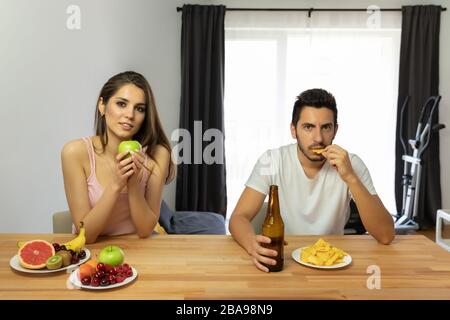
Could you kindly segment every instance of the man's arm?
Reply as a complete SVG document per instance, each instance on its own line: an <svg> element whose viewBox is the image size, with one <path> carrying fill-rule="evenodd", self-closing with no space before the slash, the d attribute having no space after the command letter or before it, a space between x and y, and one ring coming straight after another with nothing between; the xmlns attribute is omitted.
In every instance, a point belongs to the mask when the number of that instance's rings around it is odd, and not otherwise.
<svg viewBox="0 0 450 320"><path fill-rule="evenodd" d="M348 186L358 209L362 221L367 231L376 239L381 243L388 244L395 238L395 232L393 220L391 216L382 203L379 197L370 193L353 170L347 151L336 145L327 146L323 154L327 159L336 169L343 180Z"/></svg>
<svg viewBox="0 0 450 320"><path fill-rule="evenodd" d="M362 183L356 175L355 177L347 182L348 185L359 212L362 222L367 231L376 239L381 243L388 244L394 239L395 235L394 225L392 217L386 209L378 196L370 194L366 187Z"/></svg>
<svg viewBox="0 0 450 320"><path fill-rule="evenodd" d="M261 208L266 195L246 186L231 216L230 220L229 229L232 236L239 244L252 258L252 260L258 269L267 272L270 270L261 263L270 264L275 264L276 260L268 258L268 256L276 256L278 252L264 248L259 243L270 243L270 238L260 235L256 235L251 223L253 219L257 214Z"/></svg>

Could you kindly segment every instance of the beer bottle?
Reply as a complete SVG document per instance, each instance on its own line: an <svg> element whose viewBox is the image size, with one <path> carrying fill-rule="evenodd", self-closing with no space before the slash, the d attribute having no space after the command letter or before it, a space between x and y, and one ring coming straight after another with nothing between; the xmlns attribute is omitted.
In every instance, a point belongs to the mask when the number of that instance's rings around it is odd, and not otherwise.
<svg viewBox="0 0 450 320"><path fill-rule="evenodd" d="M284 259L284 224L281 216L279 203L278 192L278 186L274 185L270 186L269 200L267 212L262 228L262 234L267 237L271 239L271 244L263 243L262 246L277 251L277 257L269 257L276 260L276 265L269 265L263 264L268 268L270 272L274 272L281 271L283 267Z"/></svg>

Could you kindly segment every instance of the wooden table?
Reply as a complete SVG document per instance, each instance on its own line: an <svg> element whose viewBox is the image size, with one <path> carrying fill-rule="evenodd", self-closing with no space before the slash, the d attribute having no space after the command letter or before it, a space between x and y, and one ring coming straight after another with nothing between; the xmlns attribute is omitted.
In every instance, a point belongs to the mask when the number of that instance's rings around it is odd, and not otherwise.
<svg viewBox="0 0 450 320"><path fill-rule="evenodd" d="M94 256L106 245L115 244L123 248L126 255L126 261L138 270L138 279L124 287L107 290L91 291L67 288L68 274L64 272L42 275L34 275L17 272L9 266L9 259L17 253L17 240L44 239L53 242L63 242L70 239L71 235L55 234L0 234L0 299L450 299L450 254L424 236L413 235L397 236L393 243L387 246L379 244L370 236L324 236L326 240L348 252L353 258L352 264L340 270L322 270L305 267L292 260L291 254L294 249L312 244L317 240L317 236L287 236L289 244L285 250L285 267L281 273L265 273L256 269L245 252L230 236L208 235L162 235L140 240L135 235L108 238L88 247ZM367 283L374 284L372 266L379 266L381 289L369 289Z"/></svg>

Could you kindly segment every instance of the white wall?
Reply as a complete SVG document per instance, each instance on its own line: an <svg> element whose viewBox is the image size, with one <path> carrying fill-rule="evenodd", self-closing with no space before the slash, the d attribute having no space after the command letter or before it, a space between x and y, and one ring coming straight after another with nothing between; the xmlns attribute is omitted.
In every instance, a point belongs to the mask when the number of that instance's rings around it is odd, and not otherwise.
<svg viewBox="0 0 450 320"><path fill-rule="evenodd" d="M60 150L65 142L93 134L93 124L96 99L102 86L110 76L125 70L135 70L145 75L153 87L160 116L168 136L179 124L181 12L176 12L176 7L186 3L200 1L148 0L38 0L0 0L0 111L0 148L2 152L0 163L0 232L48 232L52 231L51 216L53 212L67 209L60 163ZM67 7L73 3L81 8L81 30L70 30L66 29ZM175 183L171 183L165 190L165 198L169 204L174 205Z"/></svg>
<svg viewBox="0 0 450 320"><path fill-rule="evenodd" d="M0 163L0 232L51 232L51 213L67 209L60 164L60 149L66 141L93 134L93 120L96 98L103 83L113 74L126 70L135 70L144 74L151 84L156 96L157 105L164 127L169 135L178 125L180 85L180 44L181 14L174 9L184 3L213 4L223 4L232 7L365 7L375 1L311 1L227 0L217 1L145 0L38 0L0 0L0 7L0 137L0 149L2 153ZM450 63L446 57L450 57L450 8L442 14L441 33L441 92L442 98L440 115L441 121L450 126ZM443 206L450 209L450 148L450 132L448 128L441 132L441 159ZM73 3L81 8L81 30L68 30L66 26L66 8ZM403 4L440 4L449 7L448 1L416 1L385 0L375 2L381 7L398 7ZM164 196L170 205L174 206L175 192L175 182L166 188Z"/></svg>

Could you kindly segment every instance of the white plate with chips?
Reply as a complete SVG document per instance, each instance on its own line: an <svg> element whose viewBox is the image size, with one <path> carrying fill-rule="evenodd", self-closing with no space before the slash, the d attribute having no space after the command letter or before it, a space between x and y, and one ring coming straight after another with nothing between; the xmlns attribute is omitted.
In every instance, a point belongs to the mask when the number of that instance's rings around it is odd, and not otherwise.
<svg viewBox="0 0 450 320"><path fill-rule="evenodd" d="M301 258L301 250L308 247L302 247L304 248L299 248L294 250L292 253L292 258L297 262L305 266L321 269L333 269L342 268L350 264L351 264L352 260L351 256L347 254L347 255L342 258L343 262L339 263L329 266L322 266L316 265L302 261Z"/></svg>

